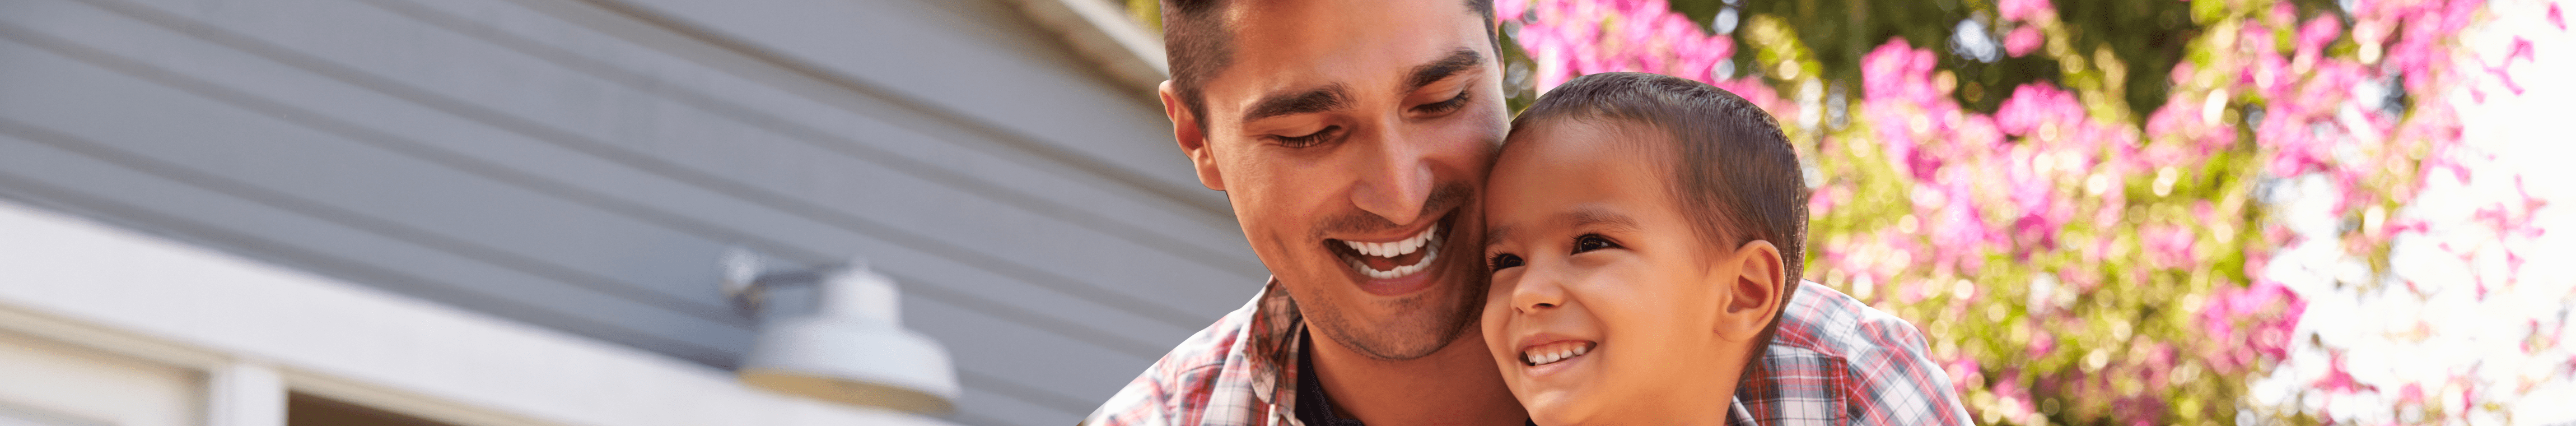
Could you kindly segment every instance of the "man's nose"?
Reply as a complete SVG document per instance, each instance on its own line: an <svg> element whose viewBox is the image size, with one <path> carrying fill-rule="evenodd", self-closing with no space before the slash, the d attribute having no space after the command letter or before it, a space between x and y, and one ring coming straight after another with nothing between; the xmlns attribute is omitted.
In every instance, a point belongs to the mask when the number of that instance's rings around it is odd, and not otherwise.
<svg viewBox="0 0 2576 426"><path fill-rule="evenodd" d="M1352 202L1359 208L1399 225L1412 225L1422 214L1434 180L1431 164L1422 143L1410 139L1395 129L1400 126L1380 126L1381 131L1373 132L1376 140L1362 144L1366 158L1360 162L1359 179L1352 191Z"/></svg>

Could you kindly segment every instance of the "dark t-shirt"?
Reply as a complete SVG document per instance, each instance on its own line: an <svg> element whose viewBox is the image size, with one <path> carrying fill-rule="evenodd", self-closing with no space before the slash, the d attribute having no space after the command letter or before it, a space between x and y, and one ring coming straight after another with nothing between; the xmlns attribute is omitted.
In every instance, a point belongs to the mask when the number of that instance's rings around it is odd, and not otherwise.
<svg viewBox="0 0 2576 426"><path fill-rule="evenodd" d="M1359 420L1339 417L1334 412L1328 397L1320 383L1310 353L1313 343L1307 333L1301 331L1297 358L1299 375L1296 384L1298 394L1295 402L1294 413L1299 422L1309 426L1364 426Z"/></svg>
<svg viewBox="0 0 2576 426"><path fill-rule="evenodd" d="M1364 426L1360 420L1340 417L1335 413L1319 380L1308 350L1313 345L1310 337L1301 330L1297 357L1299 375L1297 383L1298 393L1294 414L1300 423L1309 426ZM1536 426L1534 422L1525 422L1525 426Z"/></svg>

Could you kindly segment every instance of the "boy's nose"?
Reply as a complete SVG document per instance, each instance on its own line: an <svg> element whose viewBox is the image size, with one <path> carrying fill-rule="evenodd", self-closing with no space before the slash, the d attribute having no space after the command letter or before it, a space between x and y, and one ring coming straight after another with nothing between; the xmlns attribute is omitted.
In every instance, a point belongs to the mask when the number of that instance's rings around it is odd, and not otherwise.
<svg viewBox="0 0 2576 426"><path fill-rule="evenodd" d="M1565 298L1561 280L1548 271L1537 270L1534 265L1523 266L1529 268L1515 285L1509 297L1513 307L1521 312L1528 313L1564 306Z"/></svg>

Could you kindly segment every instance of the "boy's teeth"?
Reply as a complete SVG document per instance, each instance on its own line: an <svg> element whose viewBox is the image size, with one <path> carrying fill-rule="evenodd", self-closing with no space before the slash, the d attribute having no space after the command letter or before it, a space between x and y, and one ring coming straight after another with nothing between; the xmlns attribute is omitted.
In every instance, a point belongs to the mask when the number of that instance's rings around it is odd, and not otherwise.
<svg viewBox="0 0 2576 426"><path fill-rule="evenodd" d="M1534 349L1524 353L1524 359L1531 366L1544 365L1586 354L1592 346L1587 343L1573 343L1550 349Z"/></svg>

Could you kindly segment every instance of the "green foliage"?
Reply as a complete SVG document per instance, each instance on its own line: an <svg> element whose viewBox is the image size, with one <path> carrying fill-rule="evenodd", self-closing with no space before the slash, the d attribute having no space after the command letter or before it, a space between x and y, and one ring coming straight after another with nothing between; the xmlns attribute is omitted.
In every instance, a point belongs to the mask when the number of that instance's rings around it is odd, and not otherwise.
<svg viewBox="0 0 2576 426"><path fill-rule="evenodd" d="M2001 40L2004 36L1995 2L1986 0L1672 0L1672 9L1708 26L1727 7L1737 7L1741 17L1763 16L1775 18L1799 33L1800 44L1814 48L1826 80L1846 84L1858 81L1861 55L1892 38L1903 38L1913 45L1947 53L1957 48L1951 39L1962 21L1978 21L1992 39ZM2200 33L2190 16L2193 3L2169 0L2070 1L2058 6L2058 13L2069 29L2073 51L2089 56L2097 49L2107 49L2117 62L2139 70L2169 70L2182 59L2185 43ZM1960 79L1957 100L1974 111L1992 112L2013 87L2028 83L2056 81L2063 73L2060 63L2045 55L2020 56L1997 55L1989 62L1954 54L1941 56L1940 69L1954 70ZM2162 73L2144 72L2124 74L2120 80L2127 103L2137 111L2151 111L2163 104L2169 84Z"/></svg>

